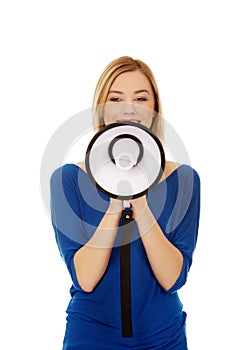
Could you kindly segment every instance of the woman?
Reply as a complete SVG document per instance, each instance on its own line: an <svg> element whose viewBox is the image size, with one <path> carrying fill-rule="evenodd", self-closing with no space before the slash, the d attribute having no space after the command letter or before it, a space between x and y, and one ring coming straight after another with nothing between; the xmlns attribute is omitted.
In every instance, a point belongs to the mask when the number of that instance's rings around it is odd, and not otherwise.
<svg viewBox="0 0 234 350"><path fill-rule="evenodd" d="M119 225L123 208L122 201L109 198L95 189L86 172L84 161L77 164L67 164L56 170L51 177L51 198L52 220L59 249L72 278L71 299L67 311L67 323L63 346L64 350L86 349L104 350L115 349L186 350L187 346L185 326L186 315L176 291L185 284L192 261L192 257L196 244L199 220L200 200L200 183L198 174L189 166L167 161L161 181L146 195L130 201L134 218L132 229L138 238L131 242L131 298L132 336L124 337L121 330L120 271L120 247L116 242L121 234ZM127 121L139 123L151 129L159 139L163 140L163 127L161 107L157 85L150 69L144 62L127 57L121 57L108 65L98 81L94 97L94 105L95 111L94 126L97 130L114 122Z"/></svg>

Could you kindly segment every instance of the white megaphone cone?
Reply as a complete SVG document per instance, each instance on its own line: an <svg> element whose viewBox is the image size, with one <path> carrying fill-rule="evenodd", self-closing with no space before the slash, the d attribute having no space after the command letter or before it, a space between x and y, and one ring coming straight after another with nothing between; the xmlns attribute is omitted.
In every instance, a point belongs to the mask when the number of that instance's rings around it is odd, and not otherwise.
<svg viewBox="0 0 234 350"><path fill-rule="evenodd" d="M111 197L126 200L136 198L141 196L148 192L150 188L158 182L162 175L165 164L165 157L163 148L157 137L147 128L137 123L131 122L119 122L108 125L96 134L91 141L87 149L85 161L88 175L99 190Z"/></svg>

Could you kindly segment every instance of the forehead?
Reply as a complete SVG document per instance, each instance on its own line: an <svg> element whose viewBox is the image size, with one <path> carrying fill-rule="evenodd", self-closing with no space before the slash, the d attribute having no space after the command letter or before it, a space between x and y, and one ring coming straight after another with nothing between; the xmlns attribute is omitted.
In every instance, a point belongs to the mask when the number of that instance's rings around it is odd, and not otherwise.
<svg viewBox="0 0 234 350"><path fill-rule="evenodd" d="M148 79L142 72L138 71L131 71L129 72L125 72L119 75L114 81L110 89L111 90L132 91L144 89L148 90L148 91L153 93L150 81Z"/></svg>

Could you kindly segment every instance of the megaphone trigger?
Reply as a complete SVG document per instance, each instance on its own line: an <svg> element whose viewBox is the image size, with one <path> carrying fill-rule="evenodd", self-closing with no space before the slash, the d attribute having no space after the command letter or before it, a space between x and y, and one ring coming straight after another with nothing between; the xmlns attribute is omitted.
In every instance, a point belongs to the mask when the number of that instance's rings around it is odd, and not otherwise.
<svg viewBox="0 0 234 350"><path fill-rule="evenodd" d="M132 205L129 201L123 200L123 207L124 209L129 208L133 207L132 206Z"/></svg>

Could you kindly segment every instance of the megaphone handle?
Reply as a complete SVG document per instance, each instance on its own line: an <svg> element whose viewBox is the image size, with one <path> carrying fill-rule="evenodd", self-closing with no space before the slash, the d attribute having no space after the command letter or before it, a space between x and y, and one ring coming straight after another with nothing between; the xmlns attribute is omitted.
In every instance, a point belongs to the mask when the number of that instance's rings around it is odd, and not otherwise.
<svg viewBox="0 0 234 350"><path fill-rule="evenodd" d="M129 225L132 220L132 209L127 208L122 211L122 223L123 227L122 234L122 243L120 251L120 270L121 292L121 310L122 332L122 337L132 337L132 327L131 304L131 280L130 257L130 239L131 225Z"/></svg>

